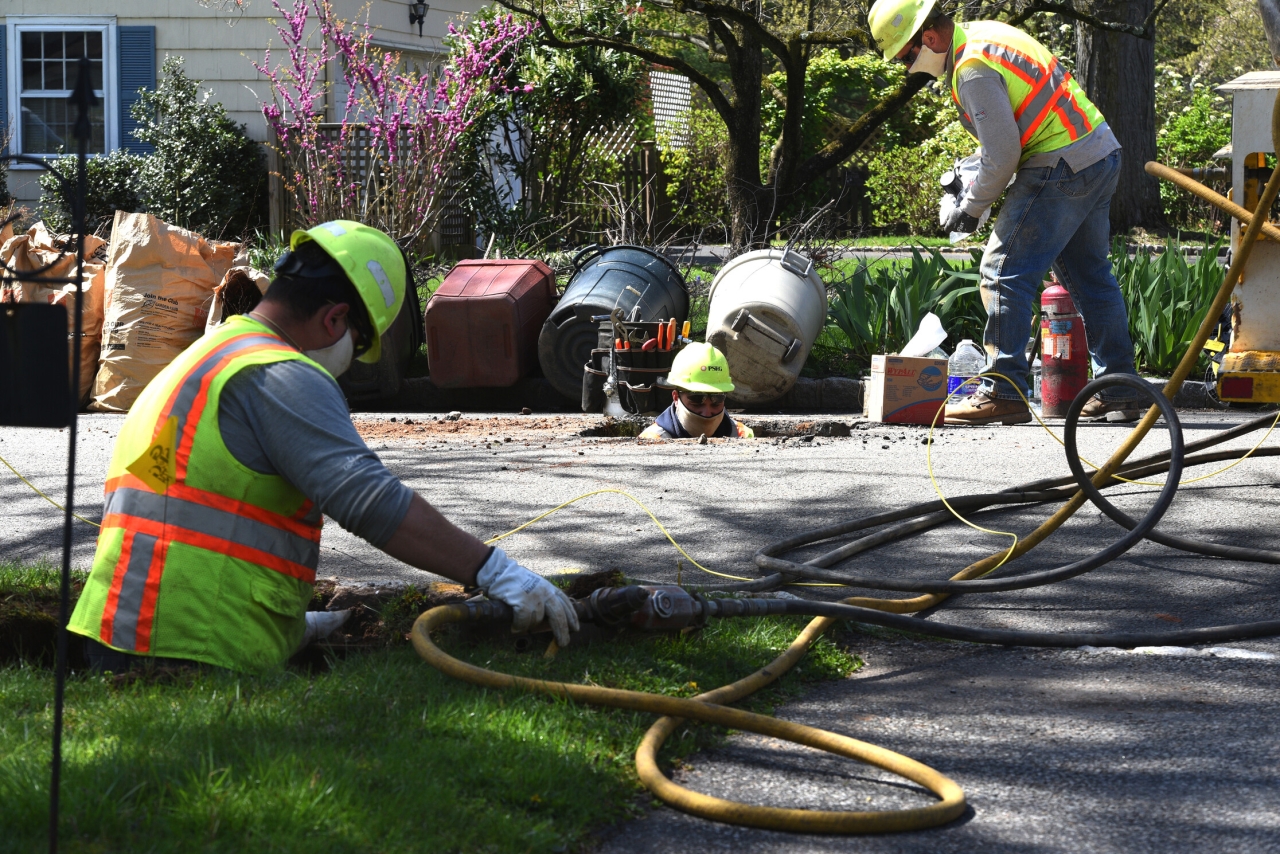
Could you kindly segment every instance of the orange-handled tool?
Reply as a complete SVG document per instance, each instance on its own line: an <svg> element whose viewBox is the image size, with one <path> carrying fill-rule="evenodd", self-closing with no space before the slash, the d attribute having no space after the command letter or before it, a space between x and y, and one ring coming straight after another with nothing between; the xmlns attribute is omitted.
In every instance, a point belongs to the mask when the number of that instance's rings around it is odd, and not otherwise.
<svg viewBox="0 0 1280 854"><path fill-rule="evenodd" d="M657 328L656 337L656 348L659 352L665 350L666 333L667 323L660 323Z"/></svg>
<svg viewBox="0 0 1280 854"><path fill-rule="evenodd" d="M665 349L669 351L673 349L674 347L676 336L676 321L673 317L666 326L666 345Z"/></svg>

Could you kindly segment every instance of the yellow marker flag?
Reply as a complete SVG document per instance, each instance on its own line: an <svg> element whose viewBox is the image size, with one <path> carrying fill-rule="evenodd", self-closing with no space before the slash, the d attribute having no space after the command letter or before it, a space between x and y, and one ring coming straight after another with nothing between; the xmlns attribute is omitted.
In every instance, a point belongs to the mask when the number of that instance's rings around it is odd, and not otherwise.
<svg viewBox="0 0 1280 854"><path fill-rule="evenodd" d="M172 416L167 419L153 443L139 458L127 466L127 470L145 483L157 493L164 494L169 486L176 478L175 446L177 429L177 416Z"/></svg>

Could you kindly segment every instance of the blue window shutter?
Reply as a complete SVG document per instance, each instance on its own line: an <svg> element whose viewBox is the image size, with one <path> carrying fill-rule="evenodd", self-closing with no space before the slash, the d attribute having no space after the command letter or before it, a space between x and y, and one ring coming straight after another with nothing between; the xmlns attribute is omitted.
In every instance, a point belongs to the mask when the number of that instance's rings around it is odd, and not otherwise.
<svg viewBox="0 0 1280 854"><path fill-rule="evenodd" d="M121 149L134 154L147 154L153 150L151 145L140 142L132 135L138 124L131 115L131 108L138 100L139 89L154 90L156 85L156 69L155 26L121 26L117 28L118 42L119 121Z"/></svg>
<svg viewBox="0 0 1280 854"><path fill-rule="evenodd" d="M10 130L9 125L7 103L7 52L6 25L0 25L0 138L7 138ZM0 147L0 156L4 156L9 154L8 146Z"/></svg>

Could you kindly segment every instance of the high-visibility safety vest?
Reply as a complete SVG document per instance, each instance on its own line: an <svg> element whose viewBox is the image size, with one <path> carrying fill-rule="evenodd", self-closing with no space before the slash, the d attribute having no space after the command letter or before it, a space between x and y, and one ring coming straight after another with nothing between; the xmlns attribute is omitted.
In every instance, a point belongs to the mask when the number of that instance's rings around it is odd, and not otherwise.
<svg viewBox="0 0 1280 854"><path fill-rule="evenodd" d="M310 500L281 477L255 472L237 461L223 442L218 420L220 394L228 381L243 368L286 360L310 361L262 324L238 315L185 350L147 385L128 415L116 441L106 483L103 521L92 569L69 624L70 630L125 652L192 660L240 671L257 671L281 665L301 642L318 562L321 521ZM166 488L138 463L153 459Z"/></svg>
<svg viewBox="0 0 1280 854"><path fill-rule="evenodd" d="M1105 119L1053 53L1033 38L1020 30L997 21L979 21L956 25L953 40L953 70L951 88L953 99L960 108L962 126L977 140L973 119L965 113L958 97L959 70L964 63L979 62L998 71L1005 81L1014 115L1020 131L1021 163L1033 155L1058 150L1088 135Z"/></svg>

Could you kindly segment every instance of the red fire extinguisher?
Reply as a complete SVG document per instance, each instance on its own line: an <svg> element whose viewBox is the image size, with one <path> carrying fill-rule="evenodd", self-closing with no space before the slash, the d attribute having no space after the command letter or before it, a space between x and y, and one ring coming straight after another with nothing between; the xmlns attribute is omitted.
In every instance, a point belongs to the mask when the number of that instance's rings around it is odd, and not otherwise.
<svg viewBox="0 0 1280 854"><path fill-rule="evenodd" d="M1049 287L1042 292L1041 303L1042 416L1047 417L1064 417L1072 401L1088 382L1089 354L1083 320L1076 310L1069 293L1055 278L1051 278Z"/></svg>

